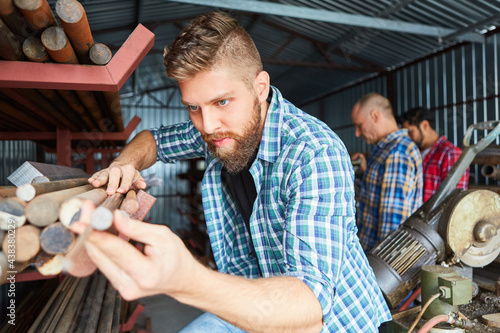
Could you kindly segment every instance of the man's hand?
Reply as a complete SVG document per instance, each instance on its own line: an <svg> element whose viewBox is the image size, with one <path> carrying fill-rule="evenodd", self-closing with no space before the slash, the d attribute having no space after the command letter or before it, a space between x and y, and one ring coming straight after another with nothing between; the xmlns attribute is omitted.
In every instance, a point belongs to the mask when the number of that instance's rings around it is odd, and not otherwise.
<svg viewBox="0 0 500 333"><path fill-rule="evenodd" d="M109 167L95 173L88 179L89 183L99 188L107 183L108 184L106 192L108 195L112 195L116 192L121 193L126 193L131 188L138 190L146 188L146 183L140 173L132 165L128 164L123 165L114 161Z"/></svg>
<svg viewBox="0 0 500 333"><path fill-rule="evenodd" d="M355 161L359 166L359 170L363 173L366 171L367 167L367 163L365 155L361 153L356 153L352 155L351 156L351 160L354 165Z"/></svg>
<svg viewBox="0 0 500 333"><path fill-rule="evenodd" d="M129 238L145 244L144 254L125 240L107 232L92 231L85 242L85 247L88 255L106 277L126 300L130 300L158 294L174 294L178 290L187 289L191 277L196 276L195 267L203 267L193 257L181 240L168 228L164 226L149 224L127 218L119 209L114 211L114 225L119 233ZM72 230L79 234L84 232L89 222L84 220L90 216L89 211L93 211L93 205L86 202L82 208L82 219L72 225Z"/></svg>

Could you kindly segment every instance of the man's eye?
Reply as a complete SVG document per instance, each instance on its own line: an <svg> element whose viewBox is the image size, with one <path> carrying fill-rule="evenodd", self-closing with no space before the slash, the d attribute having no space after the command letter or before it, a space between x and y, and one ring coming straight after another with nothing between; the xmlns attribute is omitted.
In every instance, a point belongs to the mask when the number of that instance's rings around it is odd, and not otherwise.
<svg viewBox="0 0 500 333"><path fill-rule="evenodd" d="M229 102L229 100L227 99L222 100L218 101L218 103L220 106L224 106L228 104Z"/></svg>
<svg viewBox="0 0 500 333"><path fill-rule="evenodd" d="M190 111L197 111L199 108L199 106L191 105L189 105L188 108Z"/></svg>

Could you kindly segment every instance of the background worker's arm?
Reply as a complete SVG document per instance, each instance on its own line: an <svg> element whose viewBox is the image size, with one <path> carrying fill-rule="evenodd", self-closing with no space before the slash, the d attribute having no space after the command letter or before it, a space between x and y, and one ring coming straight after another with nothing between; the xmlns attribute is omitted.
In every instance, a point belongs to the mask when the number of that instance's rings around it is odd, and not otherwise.
<svg viewBox="0 0 500 333"><path fill-rule="evenodd" d="M93 174L89 179L89 183L97 187L104 186L107 182L107 194L110 195L116 192L125 193L132 187L138 189L146 188L146 184L139 172L151 166L156 162L157 150L155 139L149 130L144 130L137 135L130 143L125 146L123 150L115 160L111 163L109 167Z"/></svg>

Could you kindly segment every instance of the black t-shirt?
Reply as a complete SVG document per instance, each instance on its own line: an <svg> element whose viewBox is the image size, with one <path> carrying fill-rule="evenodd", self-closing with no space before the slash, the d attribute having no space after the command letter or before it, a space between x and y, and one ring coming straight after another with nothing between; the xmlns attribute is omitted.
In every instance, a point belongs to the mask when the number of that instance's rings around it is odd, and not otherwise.
<svg viewBox="0 0 500 333"><path fill-rule="evenodd" d="M249 223L255 201L257 196L256 189L253 178L249 170L258 152L256 151L243 170L236 174L231 174L223 167L221 175L223 185L227 187L235 201L244 221L246 228L250 238L250 256L256 258L252 237L251 236Z"/></svg>

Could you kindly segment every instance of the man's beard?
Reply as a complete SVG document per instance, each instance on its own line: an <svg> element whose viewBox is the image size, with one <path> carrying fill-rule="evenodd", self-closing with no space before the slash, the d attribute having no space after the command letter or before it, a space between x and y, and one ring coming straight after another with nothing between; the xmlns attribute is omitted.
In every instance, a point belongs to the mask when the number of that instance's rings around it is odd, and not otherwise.
<svg viewBox="0 0 500 333"><path fill-rule="evenodd" d="M208 148L212 155L220 161L229 173L235 174L241 171L248 164L250 157L252 157L260 142L261 134L260 130L261 122L261 107L257 98L255 98L254 105L254 113L251 119L243 131L242 136L232 132L217 132L213 134L207 134L203 135L203 139L207 143ZM231 137L235 142L234 147L216 147L213 142L213 140L221 139L226 137Z"/></svg>

